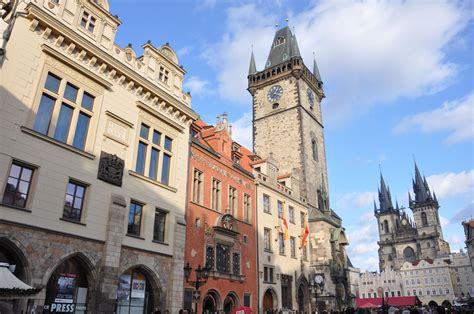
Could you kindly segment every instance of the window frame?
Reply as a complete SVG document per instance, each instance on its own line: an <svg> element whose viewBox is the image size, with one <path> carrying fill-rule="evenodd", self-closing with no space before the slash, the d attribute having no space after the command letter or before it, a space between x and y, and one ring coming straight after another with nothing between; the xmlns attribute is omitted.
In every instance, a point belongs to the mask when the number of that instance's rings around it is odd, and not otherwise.
<svg viewBox="0 0 474 314"><path fill-rule="evenodd" d="M272 251L272 230L273 229L264 227L264 251L267 252L271 253ZM267 245L266 235L268 231L268 248Z"/></svg>
<svg viewBox="0 0 474 314"><path fill-rule="evenodd" d="M289 240L290 240L290 257L295 258L296 258L296 241L295 237L291 236Z"/></svg>
<svg viewBox="0 0 474 314"><path fill-rule="evenodd" d="M212 177L211 182L211 209L212 209L216 211L221 211L222 205L222 182L218 179L214 177ZM216 186L213 185L216 184Z"/></svg>
<svg viewBox="0 0 474 314"><path fill-rule="evenodd" d="M30 211L29 206L34 193L34 189L36 181L37 174L35 172L39 171L39 167L35 165L13 158L10 163L9 169L6 173L5 182L3 187L3 191L1 200L0 204L6 206L11 207L22 210ZM26 197L24 206L20 206L12 204L6 203L4 202L6 189L7 189L8 180L10 177L11 171L13 164L23 168L26 168L32 171L29 183ZM17 179L20 179L22 171L21 170L20 177ZM18 185L15 189L17 192ZM19 186L19 181L18 184Z"/></svg>
<svg viewBox="0 0 474 314"><path fill-rule="evenodd" d="M265 194L264 193L262 197L263 207L263 212L269 214L271 214L271 199L269 195ZM265 201L268 200L268 202ZM266 206L267 205L269 206Z"/></svg>
<svg viewBox="0 0 474 314"><path fill-rule="evenodd" d="M294 218L295 209L294 207L289 205L288 208L288 215L289 221L290 223L295 224L295 216Z"/></svg>
<svg viewBox="0 0 474 314"><path fill-rule="evenodd" d="M243 195L243 213L242 217L244 222L249 223L251 223L252 220L251 217L252 210L250 209L252 208L251 203L251 197L249 194L245 193Z"/></svg>
<svg viewBox="0 0 474 314"><path fill-rule="evenodd" d="M135 138L135 150L132 171L136 174L159 184L169 187L173 186L174 182L174 165L176 157L174 152L175 148L176 135L172 132L168 132L155 123L140 116L137 125L138 125ZM153 151L157 151L156 178L151 176L150 177L152 155ZM145 147L145 151L143 159L143 172L138 172L140 145L142 143ZM167 172L168 173L167 182L163 182L164 157L166 154L169 158L169 160ZM143 138L141 135L142 126L148 127L148 131L147 138ZM171 140L171 150L165 149L165 143L166 139ZM154 135L156 131L160 136L158 144L154 143Z"/></svg>
<svg viewBox="0 0 474 314"><path fill-rule="evenodd" d="M101 92L67 73L57 69L50 65L45 65L40 82L37 86L35 97L32 106L32 110L27 122L28 128L40 137L45 137L50 141L59 143L67 148L84 152L89 153L94 149L97 121L101 108ZM48 128L46 133L40 131L35 128L36 121L39 113L43 97L43 95L49 98L53 101L51 112L48 119ZM63 105L70 107L73 110L69 121L66 140L57 139L55 136L60 116L60 112ZM74 145L74 142L81 113L89 118L83 146L82 148ZM76 100L75 103L64 96L65 90L68 83L77 88ZM55 77L59 80L57 91L51 91L46 86L49 74ZM93 98L92 106L91 110L82 106L85 94ZM81 73L81 77L85 76ZM104 89L98 88L102 91Z"/></svg>
<svg viewBox="0 0 474 314"><path fill-rule="evenodd" d="M204 177L204 173L195 167L193 170L193 175L192 198L193 202L202 205L203 203L203 193Z"/></svg>
<svg viewBox="0 0 474 314"><path fill-rule="evenodd" d="M66 220L72 222L76 222L81 223L86 220L85 219L85 215L88 197L90 184L84 182L80 180L70 177L66 185L65 195L64 199L63 208L63 214L61 218L61 220ZM77 191L77 186L80 186L84 188L84 193L82 198L82 202L80 212L80 216L78 220L69 217L65 217L65 209L66 203L65 205L67 194L68 196L67 189L69 184L73 184L76 185L75 191ZM74 204L75 196L74 194L73 200L73 204ZM74 209L73 207L72 210Z"/></svg>
<svg viewBox="0 0 474 314"><path fill-rule="evenodd" d="M98 25L100 20L97 16L90 11L90 10L83 8L79 17L78 22L78 28L82 30L84 32L91 35L96 35L98 31L99 25ZM87 14L88 16L85 25L82 25L82 21L84 20L84 15ZM90 27L92 23L92 30L90 30Z"/></svg>
<svg viewBox="0 0 474 314"><path fill-rule="evenodd" d="M127 230L126 234L127 236L136 237L140 238L143 224L143 212L146 204L142 202L132 198L130 201L128 213L127 218ZM140 222L138 228L138 234L134 234L129 232L130 221L129 220L131 208L132 203L136 205L142 206L141 207L140 218ZM136 211L134 214L134 217L135 218L136 214ZM135 219L134 220L134 224L135 223Z"/></svg>
<svg viewBox="0 0 474 314"><path fill-rule="evenodd" d="M228 206L229 210L233 217L237 217L238 207L238 190L234 187L229 185L228 190Z"/></svg>
<svg viewBox="0 0 474 314"><path fill-rule="evenodd" d="M166 238L167 232L167 220L169 212L169 211L163 209L158 207L155 207L155 215L153 223L153 242L160 243L167 243L167 236ZM161 230L162 237L162 241L156 238L157 218L158 213L164 215L163 230Z"/></svg>

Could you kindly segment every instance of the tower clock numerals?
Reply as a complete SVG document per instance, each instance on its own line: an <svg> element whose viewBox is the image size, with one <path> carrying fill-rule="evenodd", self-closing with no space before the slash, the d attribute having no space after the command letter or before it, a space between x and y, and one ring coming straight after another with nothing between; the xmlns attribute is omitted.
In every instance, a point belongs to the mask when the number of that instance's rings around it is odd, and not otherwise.
<svg viewBox="0 0 474 314"><path fill-rule="evenodd" d="M308 88L307 90L307 94L308 100L310 104L310 106L314 106L314 95L311 89Z"/></svg>
<svg viewBox="0 0 474 314"><path fill-rule="evenodd" d="M268 92L267 97L268 101L273 102L275 102L279 100L283 93L283 88L279 85L273 85Z"/></svg>

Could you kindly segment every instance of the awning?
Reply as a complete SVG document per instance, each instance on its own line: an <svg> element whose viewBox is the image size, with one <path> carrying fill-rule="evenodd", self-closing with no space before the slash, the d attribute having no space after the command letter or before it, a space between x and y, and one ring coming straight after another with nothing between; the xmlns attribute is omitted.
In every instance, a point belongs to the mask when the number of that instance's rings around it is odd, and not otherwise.
<svg viewBox="0 0 474 314"><path fill-rule="evenodd" d="M382 298L367 298L363 299L357 298L356 303L357 308L376 308L384 306L382 305L389 306L398 307L413 306L421 304L420 300L415 296L408 296L404 297L387 297L382 300Z"/></svg>
<svg viewBox="0 0 474 314"><path fill-rule="evenodd" d="M5 263L0 263L0 299L10 299L21 298L27 296L31 296L36 294L42 289L38 288L34 288L26 284L19 279L11 272L9 268L9 264Z"/></svg>
<svg viewBox="0 0 474 314"><path fill-rule="evenodd" d="M255 313L251 308L243 306L242 306L235 309L230 313L233 314L251 314Z"/></svg>

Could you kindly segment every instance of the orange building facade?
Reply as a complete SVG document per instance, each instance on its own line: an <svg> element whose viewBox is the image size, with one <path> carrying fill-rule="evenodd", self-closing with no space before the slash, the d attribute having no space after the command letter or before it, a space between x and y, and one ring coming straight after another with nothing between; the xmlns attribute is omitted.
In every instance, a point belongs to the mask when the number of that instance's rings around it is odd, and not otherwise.
<svg viewBox="0 0 474 314"><path fill-rule="evenodd" d="M192 125L192 140L190 153L188 189L188 205L186 211L186 235L185 260L193 269L189 278L190 282L196 279L195 269L206 264L210 267L209 277L206 283L199 288L198 313L204 311L230 313L232 309L242 306L247 306L256 310L258 306L257 295L257 276L255 190L255 184L250 163L256 155L232 140L226 114L219 117L216 127L208 125L199 120ZM184 310L194 310L196 299L193 299L194 286L185 280L184 285Z"/></svg>

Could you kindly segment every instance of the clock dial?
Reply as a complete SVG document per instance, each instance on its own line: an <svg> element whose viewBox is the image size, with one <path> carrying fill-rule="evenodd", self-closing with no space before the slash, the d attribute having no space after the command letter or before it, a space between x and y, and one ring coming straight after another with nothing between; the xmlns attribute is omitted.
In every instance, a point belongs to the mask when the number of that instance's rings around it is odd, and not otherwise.
<svg viewBox="0 0 474 314"><path fill-rule="evenodd" d="M311 89L308 88L307 90L307 94L308 100L311 106L315 105L314 104L314 95Z"/></svg>
<svg viewBox="0 0 474 314"><path fill-rule="evenodd" d="M283 88L279 85L273 85L268 92L267 97L268 101L273 102L275 102L279 100L282 95L283 91Z"/></svg>
<svg viewBox="0 0 474 314"><path fill-rule="evenodd" d="M402 225L405 225L403 226L407 225L408 222L407 219L402 219Z"/></svg>
<svg viewBox="0 0 474 314"><path fill-rule="evenodd" d="M320 275L316 275L315 277L315 281L317 284L321 284L323 281L323 277Z"/></svg>

